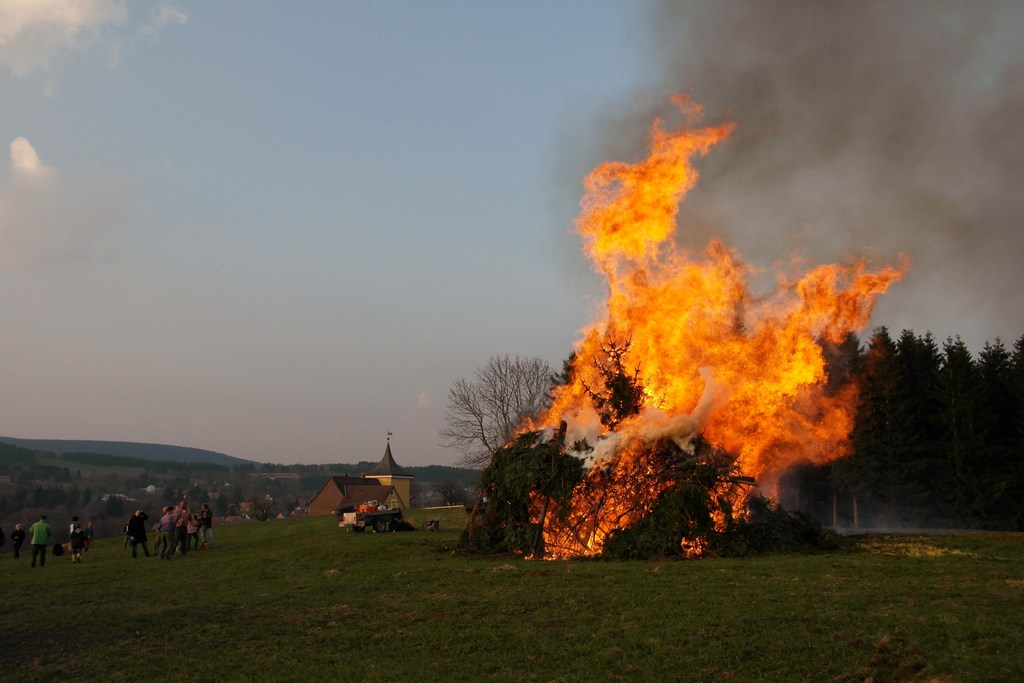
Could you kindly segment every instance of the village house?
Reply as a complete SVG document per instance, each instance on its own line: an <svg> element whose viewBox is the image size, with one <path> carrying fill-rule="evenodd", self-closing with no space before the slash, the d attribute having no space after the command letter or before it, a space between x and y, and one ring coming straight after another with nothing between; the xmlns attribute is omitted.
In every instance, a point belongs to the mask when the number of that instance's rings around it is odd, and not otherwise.
<svg viewBox="0 0 1024 683"><path fill-rule="evenodd" d="M411 481L414 477L408 473L395 462L388 440L384 456L378 465L369 472L360 477L344 475L330 477L314 498L310 500L308 507L308 516L334 514L339 508L358 505L370 501L375 501L390 508L408 508L411 494Z"/></svg>

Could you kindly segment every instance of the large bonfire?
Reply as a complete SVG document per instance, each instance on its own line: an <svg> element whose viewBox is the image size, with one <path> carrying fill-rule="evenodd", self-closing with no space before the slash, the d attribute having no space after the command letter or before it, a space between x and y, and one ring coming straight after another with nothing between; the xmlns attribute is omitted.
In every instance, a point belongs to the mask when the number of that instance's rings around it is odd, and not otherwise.
<svg viewBox="0 0 1024 683"><path fill-rule="evenodd" d="M604 163L584 180L586 192L577 224L584 251L607 281L608 295L603 317L584 328L562 385L556 388L552 404L538 420L523 425L521 438L498 453L484 477L492 508L521 503L521 513L490 521L521 537L517 549L536 556L569 557L600 555L614 536L653 525L667 527L657 534L685 554L700 554L711 527L722 530L744 515L747 500L755 491L771 499L778 476L795 463L825 464L848 453L856 388L827 391L824 348L867 326L875 300L903 273L892 267L871 270L865 261L817 266L797 279L780 276L773 292L754 296L747 283L751 272L733 249L715 239L699 253L683 251L674 241L679 203L698 178L692 161L728 136L733 125L670 130L656 120L650 131L649 156L638 163ZM510 466L537 470L517 479L494 471ZM506 487L529 480L529 491L520 496ZM676 102L694 116L697 108L680 97Z"/></svg>

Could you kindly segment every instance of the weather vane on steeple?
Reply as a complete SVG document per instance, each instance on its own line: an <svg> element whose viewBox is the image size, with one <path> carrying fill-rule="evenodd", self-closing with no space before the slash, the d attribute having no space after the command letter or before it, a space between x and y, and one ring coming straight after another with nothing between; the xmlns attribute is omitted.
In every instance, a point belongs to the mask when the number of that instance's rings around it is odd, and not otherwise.
<svg viewBox="0 0 1024 683"><path fill-rule="evenodd" d="M389 442L392 435L392 433L389 429L387 432L387 441Z"/></svg>

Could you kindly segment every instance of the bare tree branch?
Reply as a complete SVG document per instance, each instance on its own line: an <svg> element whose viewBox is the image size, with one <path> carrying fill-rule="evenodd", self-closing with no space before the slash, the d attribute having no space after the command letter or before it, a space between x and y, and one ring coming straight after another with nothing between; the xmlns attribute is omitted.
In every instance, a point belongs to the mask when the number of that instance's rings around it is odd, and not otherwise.
<svg viewBox="0 0 1024 683"><path fill-rule="evenodd" d="M535 417L547 404L548 393L552 380L552 370L546 361L538 358L510 357L506 354L493 356L481 367L476 370L476 381L470 382L461 378L454 383L449 392L444 426L439 433L443 446L455 448L464 454L459 464L468 467L483 467L488 463L493 452L510 441L516 430L526 417Z"/></svg>

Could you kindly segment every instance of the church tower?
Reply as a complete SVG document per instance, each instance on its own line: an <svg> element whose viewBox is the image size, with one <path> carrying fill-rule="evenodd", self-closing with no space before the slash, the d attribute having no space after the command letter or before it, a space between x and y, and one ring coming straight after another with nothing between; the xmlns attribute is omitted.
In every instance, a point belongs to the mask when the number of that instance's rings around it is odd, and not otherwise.
<svg viewBox="0 0 1024 683"><path fill-rule="evenodd" d="M389 434L385 453L379 464L370 472L366 473L364 477L370 479L376 479L381 485L394 487L401 500L401 507L408 509L411 501L411 481L414 477L407 472L395 462L390 446L390 432Z"/></svg>

